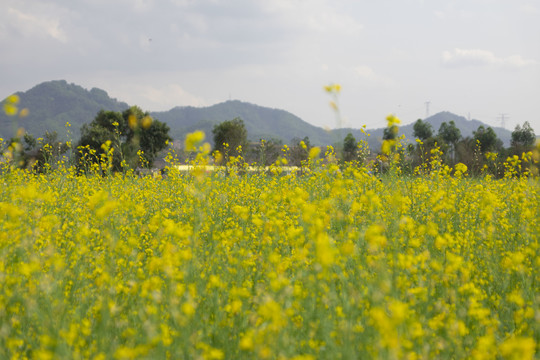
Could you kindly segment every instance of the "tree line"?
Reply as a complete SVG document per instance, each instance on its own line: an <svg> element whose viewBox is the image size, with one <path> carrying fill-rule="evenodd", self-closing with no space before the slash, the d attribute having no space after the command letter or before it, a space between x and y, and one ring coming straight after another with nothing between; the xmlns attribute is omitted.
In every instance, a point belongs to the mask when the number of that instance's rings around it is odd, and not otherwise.
<svg viewBox="0 0 540 360"><path fill-rule="evenodd" d="M486 170L498 177L503 176L505 169L504 163L510 158L514 159L519 158L523 170L534 166L531 154L536 142L536 135L528 122L516 126L512 133L510 147L506 148L491 127L479 126L472 136L463 136L454 121L443 122L436 133L430 123L418 118L413 127L414 143L409 143L400 138L397 123L391 123L383 132L383 147L379 149L368 149L366 140L357 141L351 132L340 141L331 148L339 163L357 162L366 165L369 161L376 170L383 171L388 168L386 162L384 143L389 141L393 144L390 151L399 153L401 171L412 173L419 167L430 162L435 153L440 157L441 163L452 167L458 163L466 165L472 175ZM213 130L214 149L227 156L242 156L246 162L269 165L286 155L290 165L299 166L306 160L312 146L308 137L302 139L294 138L288 147L280 141L263 139L258 143L248 143L247 132L241 119L237 118L216 125Z"/></svg>
<svg viewBox="0 0 540 360"><path fill-rule="evenodd" d="M112 172L151 166L160 152L166 148L172 139L169 135L170 128L164 123L150 117L149 113L142 111L138 106L133 106L122 112L101 110L91 122L82 126L80 138L75 142L71 140L61 141L56 132L46 132L43 137L38 138L19 129L17 135L6 142L0 151L0 155L11 163L13 167L28 168L38 172L47 172L55 162L63 159L76 165L77 169L81 172L99 168L102 172L104 168Z"/></svg>
<svg viewBox="0 0 540 360"><path fill-rule="evenodd" d="M122 112L100 110L91 123L82 126L80 139L75 143L69 141L61 142L55 132L47 133L41 138L37 139L32 135L24 133L10 139L0 151L4 158L11 156L16 167L31 168L39 172L46 172L50 167L53 159L58 159L63 155L72 160L81 172L106 163L109 171L124 171L128 169L152 167L154 162L172 141L167 124L152 118L138 107L134 106ZM511 147L505 148L491 127L479 126L472 136L464 137L453 121L443 122L436 133L431 124L418 118L413 127L414 144L402 142L398 150L396 145L400 141L398 125L390 122L383 134L383 143L392 142L392 151L400 151L401 168L410 172L430 159L435 148L441 153L443 163L452 166L458 163L463 163L474 172L486 167L490 158L494 164L492 171L495 175L501 175L502 164L508 157L528 152L533 149L536 139L535 133L528 122L517 126L512 133ZM256 143L248 141L248 135L243 119L235 118L215 125L212 132L214 145L213 153L221 156L225 162L234 157L241 157L244 162L266 166L273 164L279 159L286 159L290 166L300 166L308 159L310 151L313 147L308 137L292 139L289 144L284 144L281 140L263 139ZM357 141L350 132L343 139L327 149L326 153L331 152L339 163L356 162L366 164L370 162L384 172L384 149L369 149L365 140ZM190 152L179 148L180 160L189 160Z"/></svg>
<svg viewBox="0 0 540 360"><path fill-rule="evenodd" d="M439 149L443 155L442 162L451 166L461 162L469 167L473 173L480 171L488 166L492 166L491 172L497 176L501 176L504 169L502 165L509 157L517 156L521 157L523 153L527 153L533 150L536 140L536 136L530 124L526 122L522 125L517 125L511 135L511 144L507 149L491 127L480 125L472 135L464 137L453 121L443 122L435 134L432 125L418 118L413 127L413 135L416 139L416 145L411 144L407 145L407 155L412 167L418 166L427 159L435 148Z"/></svg>

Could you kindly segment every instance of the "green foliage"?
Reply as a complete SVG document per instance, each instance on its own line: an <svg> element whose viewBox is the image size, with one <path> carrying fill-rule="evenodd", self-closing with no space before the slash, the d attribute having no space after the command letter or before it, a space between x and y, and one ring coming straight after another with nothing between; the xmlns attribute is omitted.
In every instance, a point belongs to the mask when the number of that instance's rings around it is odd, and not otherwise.
<svg viewBox="0 0 540 360"><path fill-rule="evenodd" d="M239 146L242 148L246 148L247 144L247 131L243 120L237 117L232 120L228 120L214 126L213 131L214 149L224 154L232 156L236 156L240 153L237 151Z"/></svg>
<svg viewBox="0 0 540 360"><path fill-rule="evenodd" d="M343 146L343 160L346 161L351 161L355 159L358 151L358 144L355 137L354 137L352 133L348 133L344 139Z"/></svg>
<svg viewBox="0 0 540 360"><path fill-rule="evenodd" d="M455 163L456 160L456 150L457 144L461 138L461 132L459 128L458 128L452 119L449 123L443 122L439 128L438 134L438 138L450 147L451 153L451 157Z"/></svg>
<svg viewBox="0 0 540 360"><path fill-rule="evenodd" d="M530 122L525 122L522 127L518 124L515 129L512 134L511 146L515 148L518 147L526 148L530 147L534 145L536 140L536 136L534 132L529 123Z"/></svg>
<svg viewBox="0 0 540 360"><path fill-rule="evenodd" d="M283 142L281 140L269 139L271 140L261 139L258 146L254 148L250 155L249 163L256 162L260 166L268 166L275 163L281 155L281 150L283 146Z"/></svg>
<svg viewBox="0 0 540 360"><path fill-rule="evenodd" d="M396 125L392 125L390 126L385 128L383 132L383 136L382 139L385 140L393 140L397 139L398 131L399 133L399 129Z"/></svg>
<svg viewBox="0 0 540 360"><path fill-rule="evenodd" d="M474 133L474 140L480 145L480 149L483 153L488 152L494 151L502 148L502 143L497 137L494 131L491 127L486 128L483 126L479 126L477 130Z"/></svg>
<svg viewBox="0 0 540 360"><path fill-rule="evenodd" d="M56 168L55 159L60 161L60 157L68 152L71 148L71 144L60 141L56 132L51 132L53 133L46 132L43 138L38 139L37 148L34 152L30 152L30 165L33 170L39 173L46 173Z"/></svg>
<svg viewBox="0 0 540 360"><path fill-rule="evenodd" d="M5 145L8 146L3 149L0 142L0 154L9 152L13 160L13 168L28 169L40 173L45 173L57 167L58 163L61 159L71 148L71 143L59 141L57 132L46 132L42 138L36 139L33 135L26 133L23 136L11 138Z"/></svg>
<svg viewBox="0 0 540 360"><path fill-rule="evenodd" d="M309 156L309 152L312 146L309 137L305 137L302 139L296 138L292 139L290 148L288 152L288 156L290 161L290 165L295 166L302 167L307 161Z"/></svg>
<svg viewBox="0 0 540 360"><path fill-rule="evenodd" d="M460 129L456 125L453 120L448 123L443 122L440 127L438 133L438 137L444 141L444 142L453 146L461 139L461 133Z"/></svg>
<svg viewBox="0 0 540 360"><path fill-rule="evenodd" d="M116 171L128 168L134 168L140 165L151 166L156 157L157 153L165 148L171 139L168 133L170 128L165 124L151 118L147 112L143 112L140 108L134 106L121 113L101 110L90 124L85 124L81 130L81 138L78 144L79 150L77 154L79 162L83 159L93 162L99 162L102 156L112 149L112 168Z"/></svg>
<svg viewBox="0 0 540 360"><path fill-rule="evenodd" d="M418 119L415 123L413 127L413 136L423 141L424 141L433 136L433 130L431 124L425 122L420 119Z"/></svg>

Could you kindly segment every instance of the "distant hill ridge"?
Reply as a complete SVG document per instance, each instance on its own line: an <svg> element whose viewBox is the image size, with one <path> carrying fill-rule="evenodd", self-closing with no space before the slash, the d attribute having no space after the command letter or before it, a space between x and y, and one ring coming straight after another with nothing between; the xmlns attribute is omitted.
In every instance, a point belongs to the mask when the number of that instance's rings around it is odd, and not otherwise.
<svg viewBox="0 0 540 360"><path fill-rule="evenodd" d="M235 100L232 100L206 107L197 108L193 107L176 107L166 112L151 112L152 116L168 124L171 128L171 136L175 139L183 139L187 133L196 130L203 130L210 139L213 127L218 123L238 117L244 121L250 140L255 141L262 139L278 139L287 144L292 138L308 136L312 142L320 144L331 143L331 134L319 127L309 124L298 117L284 110L268 108Z"/></svg>
<svg viewBox="0 0 540 360"><path fill-rule="evenodd" d="M308 136L312 145L325 145L337 143L350 131L358 140L366 138L360 129L340 129L328 130L312 125L287 111L260 106L236 100L232 100L206 107L175 107L168 111L150 112L153 117L168 124L171 129L170 133L174 140L182 140L187 133L197 130L203 130L211 142L213 126L223 121L239 117L245 122L249 140L257 141L263 138L268 140L274 139L289 143L294 138L302 139ZM66 121L71 124L70 137L73 141L79 138L81 125L91 122L100 110L122 111L128 108L128 104L112 98L103 90L96 88L89 90L75 84L70 84L64 80L56 80L42 83L25 92L16 92L20 99L20 108L29 108L29 115L23 119L16 118L16 125L13 118L0 112L0 137L7 138L12 137L17 127L23 127L29 133L37 137L41 136L47 131L56 131L61 138L67 139ZM441 112L426 119L433 127L435 135L442 122L454 121L464 137L469 136L481 125L490 126L477 120L472 120L447 112ZM366 131L372 135L367 138L370 148L379 149L384 128ZM511 131L502 128L492 127L498 136L507 147L510 143ZM412 140L413 124L400 126L400 134L405 134L406 138Z"/></svg>
<svg viewBox="0 0 540 360"><path fill-rule="evenodd" d="M436 135L440 127L443 122L449 123L450 121L454 121L456 127L460 129L462 137L473 137L473 132L477 130L479 126L490 127L493 129L497 136L503 143L506 148L510 146L512 131L499 127L494 127L475 119L469 120L462 116L457 115L447 111L443 111L433 115L423 120L431 124L433 129L433 134ZM413 123L399 127L399 134L404 134L409 141L413 141L415 139L413 135L414 129L414 121ZM373 129L368 131L372 136L378 139L382 139L384 128ZM347 129L349 131L355 136L362 136L361 130L351 129ZM346 134L346 130L342 129Z"/></svg>
<svg viewBox="0 0 540 360"><path fill-rule="evenodd" d="M109 97L105 91L97 88L87 90L75 84L69 84L64 80L56 80L42 83L25 92L16 92L20 99L19 108L28 108L29 112L28 117L18 118L9 117L2 112L0 116L0 137L6 138L14 135L14 120L18 121L16 126L25 128L28 133L37 136L42 136L47 131L56 131L62 139L67 137L66 121L70 123L73 140L79 139L80 129L83 124L91 122L98 112L102 109L117 111L122 111L128 108L128 104Z"/></svg>

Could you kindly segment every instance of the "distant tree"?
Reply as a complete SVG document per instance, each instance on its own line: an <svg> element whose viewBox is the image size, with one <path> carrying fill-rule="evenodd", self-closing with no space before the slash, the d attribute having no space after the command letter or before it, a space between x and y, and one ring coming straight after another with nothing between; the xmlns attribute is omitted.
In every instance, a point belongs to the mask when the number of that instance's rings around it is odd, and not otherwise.
<svg viewBox="0 0 540 360"><path fill-rule="evenodd" d="M69 145L58 140L58 135L55 131L49 132L47 131L42 138L36 139L33 135L26 133L20 138L17 137L10 139L9 144L12 148L12 156L16 161L15 167L30 169L40 173L45 172L51 169L55 166L58 159L70 149Z"/></svg>
<svg viewBox="0 0 540 360"><path fill-rule="evenodd" d="M466 165L470 170L470 174L477 175L480 173L481 169L484 164L485 157L481 156L477 152L477 143L473 137L468 136L463 138L456 144L455 155L455 160L460 162Z"/></svg>
<svg viewBox="0 0 540 360"><path fill-rule="evenodd" d="M453 120L448 123L444 122L443 122L439 128L438 132L438 136L444 141L449 144L454 145L461 139L461 133L460 129L456 126L454 121Z"/></svg>
<svg viewBox="0 0 540 360"><path fill-rule="evenodd" d="M388 154L396 149L396 146L399 130L398 126L396 124L400 122L395 116L391 115L387 117L388 123L387 127L383 130L383 140L381 148L381 152L384 154Z"/></svg>
<svg viewBox="0 0 540 360"><path fill-rule="evenodd" d="M536 136L534 132L529 123L530 122L525 122L522 127L518 124L515 129L512 133L511 138L511 146L514 148L526 149L534 145L536 140Z"/></svg>
<svg viewBox="0 0 540 360"><path fill-rule="evenodd" d="M490 127L486 128L480 125L477 130L473 132L474 140L480 144L480 150L485 153L485 152L489 152L498 150L502 148L502 142L497 136L493 129Z"/></svg>
<svg viewBox="0 0 540 360"><path fill-rule="evenodd" d="M139 107L134 106L122 112L107 111L101 110L90 124L83 125L81 132L81 137L78 143L79 150L77 154L78 161L84 156L90 161L99 161L99 156L104 153L102 145L109 141L110 147L114 148L113 155L113 171L122 170L125 166L135 168L142 159L144 163L139 165L151 166L159 151L163 150L171 139L169 135L169 128L166 124L151 118L147 112L143 112ZM87 156L91 150L95 152L95 156ZM143 153L141 160L138 153L140 149Z"/></svg>
<svg viewBox="0 0 540 360"><path fill-rule="evenodd" d="M283 144L281 140L271 139L269 140L261 139L259 145L254 149L254 153L252 159L257 162L261 166L268 166L276 162L280 155Z"/></svg>
<svg viewBox="0 0 540 360"><path fill-rule="evenodd" d="M433 130L431 125L427 122L425 122L420 119L418 119L415 123L413 127L413 136L423 141L424 141L433 136Z"/></svg>
<svg viewBox="0 0 540 360"><path fill-rule="evenodd" d="M37 145L37 140L33 135L26 133L25 133L23 137L24 141L24 148L25 152L29 152L33 150ZM46 135L47 137L48 133L46 133Z"/></svg>
<svg viewBox="0 0 540 360"><path fill-rule="evenodd" d="M54 165L54 159L58 159L70 149L70 146L66 143L62 142L58 140L58 134L55 132L46 132L37 151L31 152L30 153L32 157L32 168L37 172L43 173L52 169Z"/></svg>
<svg viewBox="0 0 540 360"><path fill-rule="evenodd" d="M228 120L214 126L213 130L214 150L218 150L223 154L229 156L237 156L238 154L237 150L240 145L244 149L247 144L247 131L243 120L237 117L232 120Z"/></svg>
<svg viewBox="0 0 540 360"><path fill-rule="evenodd" d="M173 139L169 135L170 128L166 123L155 120L153 120L150 126L144 129L144 127L138 134L132 132L133 136L129 141L137 147L137 141L139 142L138 146L143 152L143 156L150 167L157 157L159 152L163 150L167 147L167 143Z"/></svg>
<svg viewBox="0 0 540 360"><path fill-rule="evenodd" d="M302 139L298 138L293 138L291 141L291 145L289 151L289 158L292 166L302 166L302 162L304 162L308 159L309 155L309 151L311 148L310 140L307 136Z"/></svg>
<svg viewBox="0 0 540 360"><path fill-rule="evenodd" d="M456 158L456 150L457 144L461 138L461 133L460 129L456 126L453 120L448 123L444 122L440 125L438 132L438 137L445 143L449 145L451 149L452 158L455 162Z"/></svg>
<svg viewBox="0 0 540 360"><path fill-rule="evenodd" d="M391 125L393 126L387 127L385 128L383 132L383 140L394 140L398 137L397 136L399 129L396 125Z"/></svg>
<svg viewBox="0 0 540 360"><path fill-rule="evenodd" d="M343 146L343 160L347 162L354 160L356 157L358 149L358 146L356 138L354 137L352 133L348 133L344 139Z"/></svg>
<svg viewBox="0 0 540 360"><path fill-rule="evenodd" d="M9 157L11 160L11 166L15 168L27 168L31 162L33 155L36 151L37 142L34 136L30 134L26 133L22 136L16 136L11 138L7 141L3 142L0 141L0 145L3 145L4 148L0 147L0 158L9 152Z"/></svg>
<svg viewBox="0 0 540 360"><path fill-rule="evenodd" d="M508 148L509 155L516 155L521 156L523 153L531 151L533 149L536 142L536 136L533 130L528 122L525 122L522 127L518 124L515 129L512 133L511 138L511 146L509 150ZM522 170L530 170L534 163L526 162L522 164ZM540 164L537 163L535 167L537 171L540 170Z"/></svg>

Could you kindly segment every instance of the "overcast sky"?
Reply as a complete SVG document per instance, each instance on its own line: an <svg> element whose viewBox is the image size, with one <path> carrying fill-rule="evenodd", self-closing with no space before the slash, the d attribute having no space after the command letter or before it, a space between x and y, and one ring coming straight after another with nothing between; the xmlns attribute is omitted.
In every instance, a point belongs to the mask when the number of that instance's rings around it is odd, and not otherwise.
<svg viewBox="0 0 540 360"><path fill-rule="evenodd" d="M233 99L286 110L315 125L333 128L339 125L328 103L330 98L322 88L331 83L341 83L342 91L339 100L344 126L376 128L385 126L385 116L393 112L406 124L426 116L426 102L430 102L429 113L448 111L499 126L501 114L505 114L506 128L512 130L517 123L529 122L540 135L540 0L178 0L3 0L0 13L0 99L16 91L25 91L43 81L63 79L88 89L99 87L113 97L149 111L167 110L175 106L206 106Z"/></svg>

